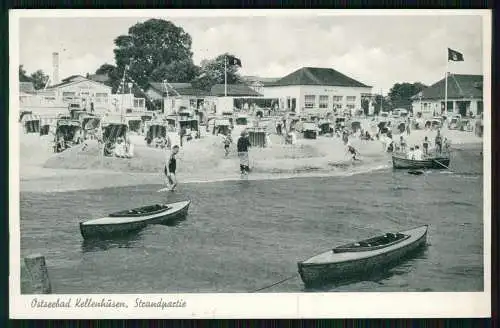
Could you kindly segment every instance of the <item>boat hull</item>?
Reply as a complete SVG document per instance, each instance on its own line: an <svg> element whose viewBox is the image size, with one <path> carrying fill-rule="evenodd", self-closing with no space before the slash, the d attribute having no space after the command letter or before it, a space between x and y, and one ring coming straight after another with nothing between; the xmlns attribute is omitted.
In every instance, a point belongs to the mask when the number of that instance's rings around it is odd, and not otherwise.
<svg viewBox="0 0 500 328"><path fill-rule="evenodd" d="M368 275L382 269L387 269L388 265L397 263L405 259L410 254L426 245L427 237L427 229L425 233L411 243L405 245L376 255L353 260L328 263L310 263L298 262L298 269L300 276L306 286L315 286L334 281L342 281L357 276Z"/></svg>
<svg viewBox="0 0 500 328"><path fill-rule="evenodd" d="M450 161L450 157L439 157L418 161L420 160L414 160L393 156L392 159L394 169L444 169L449 167Z"/></svg>
<svg viewBox="0 0 500 328"><path fill-rule="evenodd" d="M123 237L136 233L145 228L146 226L154 224L166 224L185 218L187 215L190 203L188 202L186 206L177 211L168 213L168 211L160 213L146 219L137 218L137 220L112 224L85 224L81 221L79 225L81 234L84 239L97 239Z"/></svg>

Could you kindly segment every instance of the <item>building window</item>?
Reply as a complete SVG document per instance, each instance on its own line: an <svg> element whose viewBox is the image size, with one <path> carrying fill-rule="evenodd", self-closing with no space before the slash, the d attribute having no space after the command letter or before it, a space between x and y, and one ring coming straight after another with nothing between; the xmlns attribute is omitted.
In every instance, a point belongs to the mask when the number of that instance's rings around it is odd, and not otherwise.
<svg viewBox="0 0 500 328"><path fill-rule="evenodd" d="M75 96L76 95L75 92L64 92L62 93L63 99L63 101L66 102L71 102Z"/></svg>
<svg viewBox="0 0 500 328"><path fill-rule="evenodd" d="M135 98L134 101L134 107L137 108L143 108L144 106L144 102L145 102L144 98Z"/></svg>
<svg viewBox="0 0 500 328"><path fill-rule="evenodd" d="M333 107L332 105L333 110L341 110L342 108L343 96L333 96Z"/></svg>
<svg viewBox="0 0 500 328"><path fill-rule="evenodd" d="M96 93L95 96L95 102L98 103L107 103L108 101L108 94L106 93Z"/></svg>
<svg viewBox="0 0 500 328"><path fill-rule="evenodd" d="M304 106L306 108L314 108L315 104L315 100L316 96L314 95L305 95L305 99Z"/></svg>
<svg viewBox="0 0 500 328"><path fill-rule="evenodd" d="M55 101L55 97L44 97L44 100L45 102L51 104L49 103L54 103Z"/></svg>
<svg viewBox="0 0 500 328"><path fill-rule="evenodd" d="M328 108L328 103L329 97L326 95L323 95L319 96L319 108L325 109Z"/></svg>
<svg viewBox="0 0 500 328"><path fill-rule="evenodd" d="M346 107L347 109L352 110L356 107L355 106L354 104L347 104Z"/></svg>
<svg viewBox="0 0 500 328"><path fill-rule="evenodd" d="M347 96L346 99L347 102L356 102L356 96Z"/></svg>

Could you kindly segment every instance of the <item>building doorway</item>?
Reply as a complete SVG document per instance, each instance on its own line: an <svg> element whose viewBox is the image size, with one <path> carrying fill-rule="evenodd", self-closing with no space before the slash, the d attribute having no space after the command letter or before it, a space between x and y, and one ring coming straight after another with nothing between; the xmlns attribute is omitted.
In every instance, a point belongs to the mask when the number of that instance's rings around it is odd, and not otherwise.
<svg viewBox="0 0 500 328"><path fill-rule="evenodd" d="M477 101L477 114L478 116L482 114L483 112L483 101Z"/></svg>
<svg viewBox="0 0 500 328"><path fill-rule="evenodd" d="M296 112L296 98L292 98L291 101L291 108L292 112Z"/></svg>
<svg viewBox="0 0 500 328"><path fill-rule="evenodd" d="M470 101L457 101L458 113L463 117L467 117L470 110Z"/></svg>

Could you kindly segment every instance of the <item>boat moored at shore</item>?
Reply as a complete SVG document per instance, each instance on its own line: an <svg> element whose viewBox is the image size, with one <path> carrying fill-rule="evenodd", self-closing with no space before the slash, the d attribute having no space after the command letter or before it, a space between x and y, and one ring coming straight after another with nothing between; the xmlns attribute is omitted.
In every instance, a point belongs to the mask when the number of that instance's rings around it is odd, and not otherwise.
<svg viewBox="0 0 500 328"><path fill-rule="evenodd" d="M158 204L117 212L110 214L106 217L92 220L84 222L80 222L80 231L84 239L94 239L124 236L138 231L151 224L166 224L171 221L178 220L186 216L190 205L191 201L187 200L168 204Z"/></svg>
<svg viewBox="0 0 500 328"><path fill-rule="evenodd" d="M426 244L428 227L429 226L425 225L416 228L396 233L389 233L361 241L337 247L333 249L312 257L304 261L298 262L298 270L301 278L305 285L311 286L370 273L382 268L387 268L389 264L398 262L403 259L413 251Z"/></svg>

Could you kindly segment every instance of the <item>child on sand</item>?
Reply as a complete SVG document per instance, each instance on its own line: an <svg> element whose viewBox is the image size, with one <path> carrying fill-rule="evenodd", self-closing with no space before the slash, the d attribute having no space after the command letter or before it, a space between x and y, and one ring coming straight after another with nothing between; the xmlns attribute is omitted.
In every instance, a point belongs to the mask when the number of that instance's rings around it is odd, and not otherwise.
<svg viewBox="0 0 500 328"><path fill-rule="evenodd" d="M246 130L245 130L241 132L241 135L237 142L237 146L238 156L240 160L240 172L242 176L248 174L250 170L249 166L249 162L248 149L251 145L248 139L248 134Z"/></svg>
<svg viewBox="0 0 500 328"><path fill-rule="evenodd" d="M404 152L405 150L406 152L406 142L403 136L401 134L400 139L400 150Z"/></svg>
<svg viewBox="0 0 500 328"><path fill-rule="evenodd" d="M229 154L229 149L230 145L232 142L231 134L229 131L228 133L224 138L223 142L224 144L225 156L226 158Z"/></svg>
<svg viewBox="0 0 500 328"><path fill-rule="evenodd" d="M166 183L170 191L174 191L177 185L176 175L176 155L179 151L179 147L180 146L176 145L174 146L173 146L171 151L166 151L165 163L164 168L164 173L166 177Z"/></svg>
<svg viewBox="0 0 500 328"><path fill-rule="evenodd" d="M357 150L348 142L347 145L347 152L352 156L352 160L354 161L359 160L359 159L355 157L359 154Z"/></svg>

